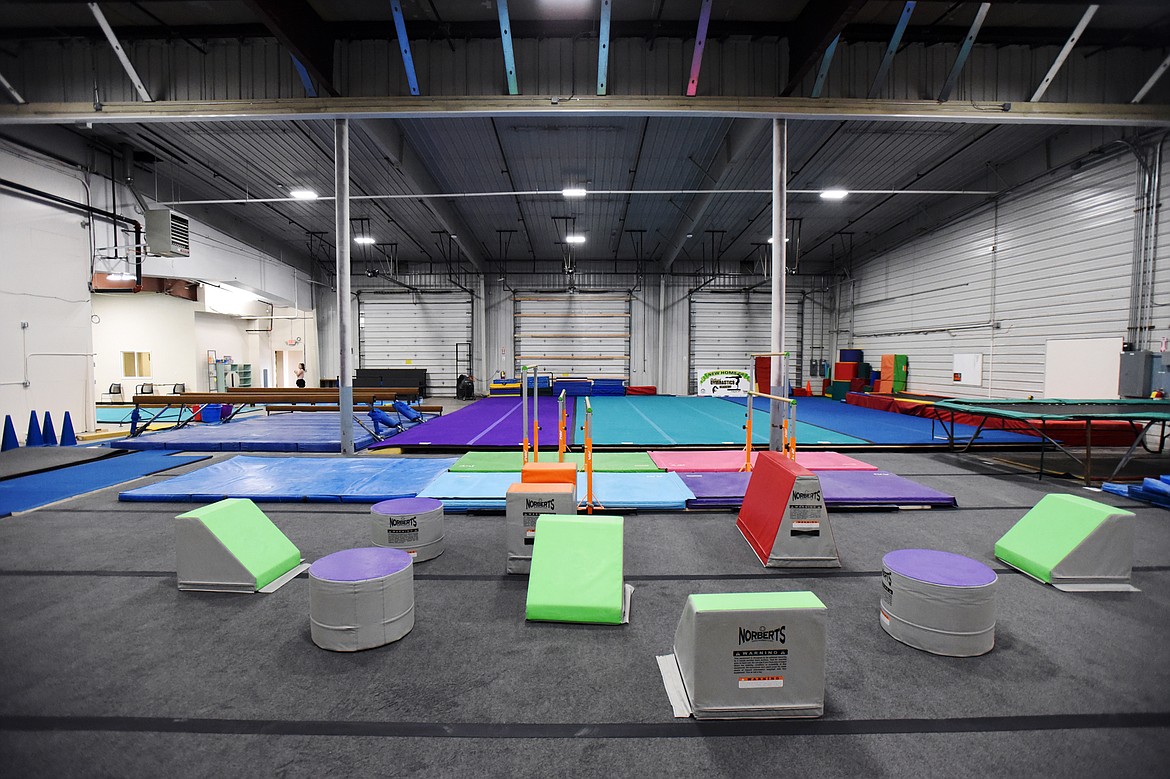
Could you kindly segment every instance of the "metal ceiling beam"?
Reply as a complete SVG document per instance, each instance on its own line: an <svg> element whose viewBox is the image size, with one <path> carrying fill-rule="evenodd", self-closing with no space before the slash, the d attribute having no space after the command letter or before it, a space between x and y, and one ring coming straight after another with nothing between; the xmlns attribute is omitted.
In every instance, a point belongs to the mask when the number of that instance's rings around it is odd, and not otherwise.
<svg viewBox="0 0 1170 779"><path fill-rule="evenodd" d="M499 29L507 83L509 95L519 95L512 39L512 30L507 3L507 0L497 0L497 5L499 21Z"/></svg>
<svg viewBox="0 0 1170 779"><path fill-rule="evenodd" d="M334 69L333 64L335 39L330 28L309 4L306 0L244 0L245 4L259 16L266 29L300 61L322 92L336 97L339 93L333 82Z"/></svg>
<svg viewBox="0 0 1170 779"><path fill-rule="evenodd" d="M437 193L442 191L427 167L414 151L401 131L393 121L371 121L359 122L355 127L366 134L376 146L402 174L411 190L422 193ZM454 239L477 272L483 272L485 265L481 253L473 242L473 233L452 202L428 197L422 201L449 234L456 236Z"/></svg>
<svg viewBox="0 0 1170 779"><path fill-rule="evenodd" d="M417 97L420 92L409 40L406 30L405 21L400 0L391 0L391 8L395 25L398 44L401 53L410 94Z"/></svg>
<svg viewBox="0 0 1170 779"><path fill-rule="evenodd" d="M1147 81L1130 102L1134 104L1140 103L1154 86L1170 66L1170 55L1168 55L1156 69Z"/></svg>
<svg viewBox="0 0 1170 779"><path fill-rule="evenodd" d="M738 164L766 130L770 129L770 123L739 120L732 122L722 142L715 159L704 172L717 185ZM668 271L681 253L689 235L693 234L697 225L708 209L716 196L714 192L705 192L692 198L684 211L684 217L667 243L662 259L663 270Z"/></svg>
<svg viewBox="0 0 1170 779"><path fill-rule="evenodd" d="M821 63L816 76L810 97L817 98L821 96L834 55L838 44L840 40L840 34L829 44L822 57Z"/></svg>
<svg viewBox="0 0 1170 779"><path fill-rule="evenodd" d="M686 88L686 95L694 97L697 93L697 84L699 79L713 0L703 0L696 33L689 79Z"/></svg>
<svg viewBox="0 0 1170 779"><path fill-rule="evenodd" d="M317 91L310 76L305 67L295 55L290 52L290 56L305 89L307 96L312 97L317 97Z"/></svg>
<svg viewBox="0 0 1170 779"><path fill-rule="evenodd" d="M1030 99L1030 102L1038 102L1043 96L1087 26L1100 6L1093 4L1088 7L1072 33L1064 45L1044 78Z"/></svg>
<svg viewBox="0 0 1170 779"><path fill-rule="evenodd" d="M153 99L138 74L100 8L97 2L92 2L87 4L90 10L127 74L141 99L146 102L152 102Z"/></svg>
<svg viewBox="0 0 1170 779"><path fill-rule="evenodd" d="M4 76L0 73L0 87L10 98L14 102L18 104L28 103ZM1133 102L1139 102L1137 99Z"/></svg>
<svg viewBox="0 0 1170 779"><path fill-rule="evenodd" d="M868 100L876 98L887 75L895 55L899 47L916 4L915 0L909 0L904 3L903 9L879 66L878 70L867 95Z"/></svg>
<svg viewBox="0 0 1170 779"><path fill-rule="evenodd" d="M954 88L990 8L992 3L985 2L981 3L969 30L965 37L955 62L941 90L938 98L939 102L946 102Z"/></svg>
<svg viewBox="0 0 1170 779"><path fill-rule="evenodd" d="M558 116L648 116L818 119L950 122L985 124L1072 124L1112 126L1170 126L1170 106L1142 104L972 102L923 100L865 100L842 98L801 98L700 96L692 98L681 96L580 96L552 101L546 96L471 96L463 97L349 97L278 100L115 102L95 107L88 103L30 103L23 105L0 105L0 124L132 123L357 118L434 118L438 116L495 117L503 115L539 117Z"/></svg>
<svg viewBox="0 0 1170 779"><path fill-rule="evenodd" d="M607 80L609 55L611 12L612 0L602 0L599 34L598 61L597 94L604 96L607 92Z"/></svg>
<svg viewBox="0 0 1170 779"><path fill-rule="evenodd" d="M820 0L807 4L784 37L788 39L789 53L788 83L781 92L782 97L792 95L805 77L822 57L824 53L846 26L866 4L866 0Z"/></svg>

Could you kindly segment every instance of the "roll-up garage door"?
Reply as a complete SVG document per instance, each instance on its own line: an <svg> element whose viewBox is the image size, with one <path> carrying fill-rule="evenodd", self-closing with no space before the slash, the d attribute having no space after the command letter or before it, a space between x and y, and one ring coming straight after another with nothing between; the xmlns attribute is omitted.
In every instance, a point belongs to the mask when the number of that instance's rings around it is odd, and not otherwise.
<svg viewBox="0 0 1170 779"><path fill-rule="evenodd" d="M466 294L417 294L363 296L359 305L359 365L363 368L423 368L427 370L428 389L431 395L454 397L457 376L460 369L457 355L466 357L472 340L471 300Z"/></svg>
<svg viewBox="0 0 1170 779"><path fill-rule="evenodd" d="M700 293L692 296L690 310L690 366L689 389L692 394L697 392L699 373L713 369L733 369L753 371L751 353L764 353L770 351L771 331L770 293ZM799 296L788 295L785 320L785 338L789 350L794 352L797 338ZM790 365L791 374L795 365Z"/></svg>
<svg viewBox="0 0 1170 779"><path fill-rule="evenodd" d="M515 315L515 352L520 365L535 365L543 372L550 372L557 376L576 376L594 378L629 378L630 328L630 300L628 295L559 294L555 295L518 295L514 297Z"/></svg>

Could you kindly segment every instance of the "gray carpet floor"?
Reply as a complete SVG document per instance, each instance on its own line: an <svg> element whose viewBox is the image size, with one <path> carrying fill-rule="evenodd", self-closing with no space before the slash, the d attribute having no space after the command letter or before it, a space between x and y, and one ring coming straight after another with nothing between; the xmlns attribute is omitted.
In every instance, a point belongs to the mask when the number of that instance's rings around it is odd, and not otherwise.
<svg viewBox="0 0 1170 779"><path fill-rule="evenodd" d="M728 776L1165 776L1170 748L1170 511L1083 489L1074 481L1022 474L975 457L940 454L873 453L866 460L958 497L959 509L831 513L843 568L826 570L765 570L736 531L732 512L629 513L625 528L625 575L635 589L629 626L609 627L524 622L525 577L506 576L502 515L449 515L445 554L415 567L416 627L402 642L352 655L320 651L308 636L308 581L302 575L271 596L180 593L175 586L173 518L191 505L120 503L113 488L0 521L0 771L5 776ZM688 593L812 589L829 611L825 715L813 720L699 723L673 719L654 658L668 652ZM905 546L943 549L979 559L998 571L996 649L981 658L958 659L933 656L893 641L878 625L882 555ZM1135 593L1067 594L1039 584L993 560L993 542L1049 491L1081 494L1135 513ZM342 504L263 504L262 509L298 545L307 561L368 541L368 506ZM144 484L204 466L205 462L134 482Z"/></svg>

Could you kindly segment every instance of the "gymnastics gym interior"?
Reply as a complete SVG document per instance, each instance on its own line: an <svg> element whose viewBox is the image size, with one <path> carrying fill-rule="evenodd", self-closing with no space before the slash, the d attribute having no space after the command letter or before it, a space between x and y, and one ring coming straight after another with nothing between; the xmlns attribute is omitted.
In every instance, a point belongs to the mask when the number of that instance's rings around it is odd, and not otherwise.
<svg viewBox="0 0 1170 779"><path fill-rule="evenodd" d="M91 2L16 0L0 4L0 766L6 777L125 776L1165 777L1170 770L1170 220L1163 220L1170 100L1170 9L1163 0L973 2L650 0L158 0Z"/></svg>

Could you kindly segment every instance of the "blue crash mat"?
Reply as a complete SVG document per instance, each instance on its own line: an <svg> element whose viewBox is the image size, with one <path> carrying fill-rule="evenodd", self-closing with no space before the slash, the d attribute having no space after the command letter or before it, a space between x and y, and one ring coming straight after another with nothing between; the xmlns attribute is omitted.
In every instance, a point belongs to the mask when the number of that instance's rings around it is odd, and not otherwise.
<svg viewBox="0 0 1170 779"><path fill-rule="evenodd" d="M651 473L604 473L594 472L594 501L609 509L683 510L695 496L676 474L667 472ZM473 511L505 511L507 490L510 485L521 481L520 473L447 472L436 479L418 496L440 499L448 512ZM586 498L586 475L579 472L577 486L578 500L583 503Z"/></svg>
<svg viewBox="0 0 1170 779"><path fill-rule="evenodd" d="M455 462L456 458L397 458L391 457L317 458L237 456L188 474L119 494L122 501L181 501L204 502L229 498L247 498L256 501L279 502L354 502L373 503L395 498L413 497Z"/></svg>
<svg viewBox="0 0 1170 779"><path fill-rule="evenodd" d="M120 439L111 443L114 448L145 450L160 449L191 451L254 451L334 453L340 452L340 417L338 413L317 412L304 414L290 413L213 424L193 423L183 428L144 434L135 438ZM355 421L353 425L355 449L361 450L375 441L374 436Z"/></svg>
<svg viewBox="0 0 1170 779"><path fill-rule="evenodd" d="M0 481L0 517L5 516L115 485L144 476L190 463L208 459L208 455L188 456L159 452L142 452L123 455L35 474Z"/></svg>

